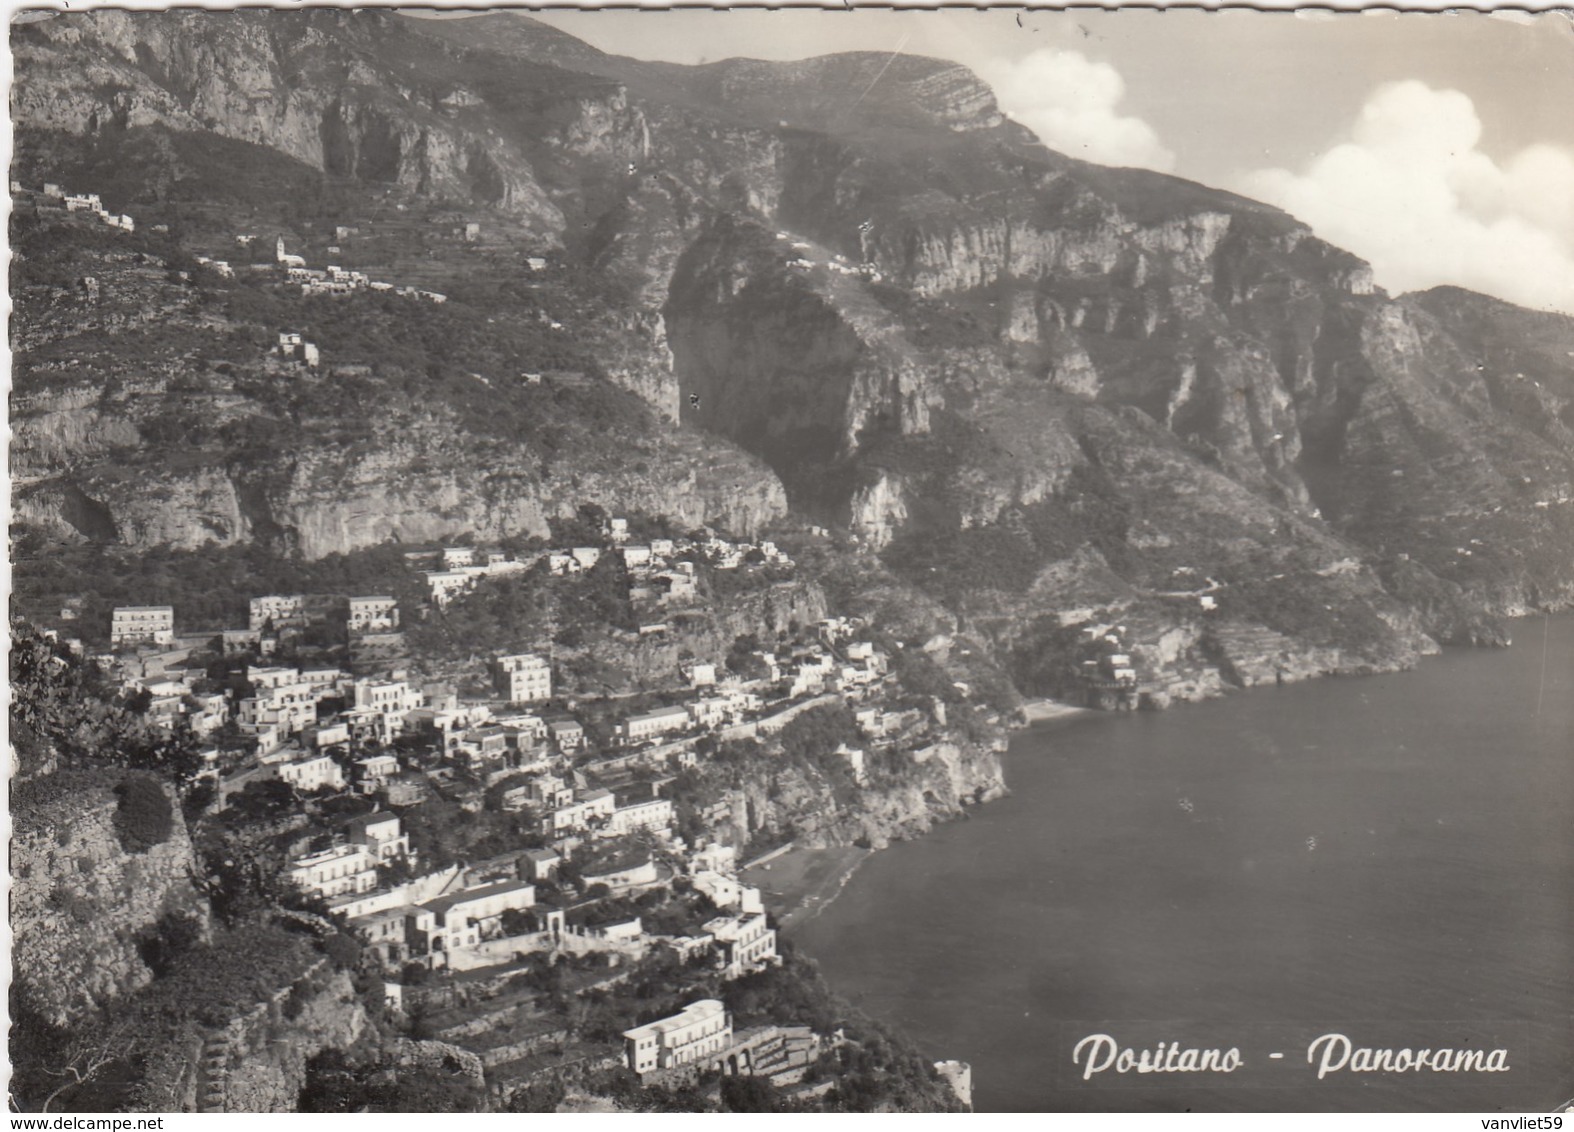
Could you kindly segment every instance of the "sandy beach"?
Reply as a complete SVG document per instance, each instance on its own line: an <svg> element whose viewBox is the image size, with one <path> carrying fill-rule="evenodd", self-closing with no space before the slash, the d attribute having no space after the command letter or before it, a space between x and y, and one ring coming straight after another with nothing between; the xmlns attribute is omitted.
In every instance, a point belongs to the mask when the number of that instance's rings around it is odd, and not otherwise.
<svg viewBox="0 0 1574 1132"><path fill-rule="evenodd" d="M766 863L742 871L740 877L747 883L760 888L767 907L785 930L818 914L835 898L870 851L855 847L838 847L823 849L794 849Z"/></svg>
<svg viewBox="0 0 1574 1132"><path fill-rule="evenodd" d="M1033 699L1024 701L1021 710L1030 725L1082 714L1093 710L1083 706L1047 699Z"/></svg>

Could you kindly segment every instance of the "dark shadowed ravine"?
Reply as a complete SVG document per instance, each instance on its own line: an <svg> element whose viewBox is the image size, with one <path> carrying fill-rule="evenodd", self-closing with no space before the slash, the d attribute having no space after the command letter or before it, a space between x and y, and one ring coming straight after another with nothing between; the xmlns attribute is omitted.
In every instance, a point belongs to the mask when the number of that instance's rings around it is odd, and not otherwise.
<svg viewBox="0 0 1574 1132"><path fill-rule="evenodd" d="M1087 716L1019 734L1005 767L1013 795L927 837L872 856L832 906L794 932L838 990L918 1037L927 1055L971 1061L979 1110L1546 1110L1574 1092L1574 879L1574 617L1518 621L1510 651L1450 650L1407 673L1267 689L1158 714ZM1355 1047L1508 1046L1508 1072L1331 1073L1317 1082L1306 1044L1324 1032L1343 1032ZM1239 1047L1244 1064L1236 1074L1097 1075L1086 1085L1069 1065L1071 1041L1101 1031L1133 1046L1169 1039L1200 1048Z"/></svg>

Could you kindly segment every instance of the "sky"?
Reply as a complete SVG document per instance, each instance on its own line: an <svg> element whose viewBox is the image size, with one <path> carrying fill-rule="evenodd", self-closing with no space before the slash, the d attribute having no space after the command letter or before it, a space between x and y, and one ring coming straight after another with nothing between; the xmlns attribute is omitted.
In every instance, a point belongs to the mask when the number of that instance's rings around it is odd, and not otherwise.
<svg viewBox="0 0 1574 1132"><path fill-rule="evenodd" d="M1323 237L1371 261L1378 283L1395 293L1451 282L1538 309L1574 311L1574 22L1565 14L1208 12L1139 10L1018 13L1012 10L858 11L548 11L536 16L609 52L690 64L737 56L788 60L843 50L897 51L953 59L970 67L994 88L1003 110L1061 152L1108 164L1143 166L1234 191L1284 207Z"/></svg>

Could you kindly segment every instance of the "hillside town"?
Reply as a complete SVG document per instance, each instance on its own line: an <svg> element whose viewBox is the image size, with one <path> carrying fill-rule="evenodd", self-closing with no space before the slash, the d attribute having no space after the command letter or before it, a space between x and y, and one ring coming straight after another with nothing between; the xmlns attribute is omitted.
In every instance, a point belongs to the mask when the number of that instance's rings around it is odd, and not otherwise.
<svg viewBox="0 0 1574 1132"><path fill-rule="evenodd" d="M35 5L10 21L8 1102L22 1124L68 1132L107 1112L152 1129L165 1113L607 1113L1497 1110L1570 1107L1568 919L1550 913L1574 862L1574 211L1574 125L1551 63L1565 20L1261 21L1226 39L1097 12L903 13L896 48L808 9L762 21L604 13L322 5L120 5ZM1230 1079L1170 1073L1187 1030L1205 1046L1235 1006L1259 1020ZM1475 1063L1419 1088L1376 1042L1468 1045ZM1345 1044L1314 1067L1293 1046L1323 1030Z"/></svg>
<svg viewBox="0 0 1574 1132"><path fill-rule="evenodd" d="M288 902L353 934L382 974L386 1009L423 1018L464 985L502 986L565 957L608 994L643 964L673 964L725 983L780 965L776 920L742 872L791 846L736 845L734 803L694 805L683 776L730 745L768 742L817 709L839 706L856 722L857 742L840 741L827 755L854 787L868 782L870 756L922 758L947 718L941 700L917 712L898 694L889 657L859 618L828 617L740 655L685 658L668 676L660 705L625 711L619 698L561 694L553 652L492 654L457 683L419 674L404 634L411 624L439 617L487 583L531 573L571 579L610 557L621 563L641 642L665 634L664 609L692 601L701 571L790 577L794 561L771 540L739 541L709 530L635 541L628 519L607 515L596 544L518 552L467 544L404 552L416 608L389 594L264 593L249 598L246 625L189 627L175 606L120 606L111 611L106 650L51 630L56 643L101 673L147 721L194 744L203 804L236 844L263 841L284 848L280 878ZM720 1001L700 997L677 1014L628 1028L617 1064L650 1084L692 1083L706 1072L759 1076L795 1103L822 1097L835 1081L815 1071L843 1039L796 1024L735 1028ZM547 1051L573 1046L557 1012L513 1001L495 1027L496 1002L477 992L472 1010L447 1010L448 1031L480 1042L489 1080L506 1095L561 1062ZM411 828L432 805L502 824L501 850L474 860ZM339 652L312 647L321 640L344 640ZM79 614L62 608L63 626Z"/></svg>
<svg viewBox="0 0 1574 1132"><path fill-rule="evenodd" d="M655 1090L718 1088L718 1077L758 1079L785 1105L813 1105L870 1054L823 1015L735 1019L726 985L777 974L791 987L805 979L778 940L782 907L745 876L793 848L793 829L760 828L747 792L696 788L708 769L781 756L796 723L823 779L840 791L889 786L949 738L945 700L966 700L964 684L916 695L894 674L889 643L860 617L754 624L714 654L689 650L697 611L713 607L716 588L797 600L796 563L775 541L605 514L596 530L579 523L570 542L410 546L395 589L244 593L245 618L221 622L173 603L98 603L87 586L45 618L47 646L78 663L121 711L189 753L195 771L176 777L197 854L210 872L199 884L217 911L248 891L266 895L233 929L249 933L256 917L357 941L357 980L370 982L395 1031L477 1056L493 1106L506 1107L577 1074L625 1072ZM632 620L607 623L611 650L678 656L664 673L643 672L634 690L588 691L555 626L535 649L474 649L465 661L426 654L435 626L500 585L610 578ZM447 296L331 263L315 268L281 235L238 233L228 258L212 235L192 255L168 259L168 279L192 286L234 281L308 299L389 293L441 307ZM258 373L340 376L367 367L328 363L309 321L272 323ZM12 196L40 219L86 232L89 221L133 233L136 221L51 181L39 192L12 181ZM202 1111L234 1110L234 1088L216 1051L185 1085ZM548 367L518 374L520 384L573 383L575 373ZM610 1030L573 1021L586 1001L619 1017ZM926 1073L965 1105L967 1070ZM631 979L662 988L659 1011L627 998ZM95 275L71 280L95 304L116 285ZM327 255L351 249L364 227L339 225ZM452 228L452 239L474 245L481 225L469 220ZM147 239L177 242L166 223L149 223ZM229 1019L228 1034L257 1025L249 1010ZM546 258L527 256L528 272L547 272ZM544 331L566 329L540 311Z"/></svg>

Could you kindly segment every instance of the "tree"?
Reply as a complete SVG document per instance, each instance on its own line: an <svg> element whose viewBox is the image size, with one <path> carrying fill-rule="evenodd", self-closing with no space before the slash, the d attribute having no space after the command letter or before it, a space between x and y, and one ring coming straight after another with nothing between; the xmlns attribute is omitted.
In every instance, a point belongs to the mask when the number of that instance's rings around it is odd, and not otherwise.
<svg viewBox="0 0 1574 1132"><path fill-rule="evenodd" d="M89 1083L106 1075L112 1066L129 1060L137 1046L137 1037L128 1022L122 1022L105 1031L94 1029L73 1039L66 1049L62 1063L53 1067L39 1067L45 1076L59 1080L59 1084L42 1101L39 1111L48 1113L51 1105L64 1094L78 1090Z"/></svg>
<svg viewBox="0 0 1574 1132"><path fill-rule="evenodd" d="M734 1112L780 1112L780 1097L776 1088L763 1078L733 1075L724 1077L721 1082L721 1099L724 1110Z"/></svg>
<svg viewBox="0 0 1574 1132"><path fill-rule="evenodd" d="M143 852L167 841L174 828L173 807L160 782L151 776L140 773L130 773L115 789L119 802L113 818L113 824L122 848L129 852Z"/></svg>
<svg viewBox="0 0 1574 1132"><path fill-rule="evenodd" d="M202 919L169 910L162 916L142 941L139 949L144 962L157 978L171 973L181 958L202 942L204 933Z"/></svg>
<svg viewBox="0 0 1574 1132"><path fill-rule="evenodd" d="M512 1113L548 1113L555 1112L566 1096L566 1089L560 1080L554 1077L540 1083L528 1085L514 1091L507 1100L506 1111Z"/></svg>
<svg viewBox="0 0 1574 1132"><path fill-rule="evenodd" d="M359 965L361 960L362 946L359 940L345 932L339 932L326 939L323 943L324 952L337 968L354 971Z"/></svg>
<svg viewBox="0 0 1574 1132"><path fill-rule="evenodd" d="M532 933L540 930L536 915L528 909L507 909L502 913L501 920L502 931L505 936L514 936Z"/></svg>

